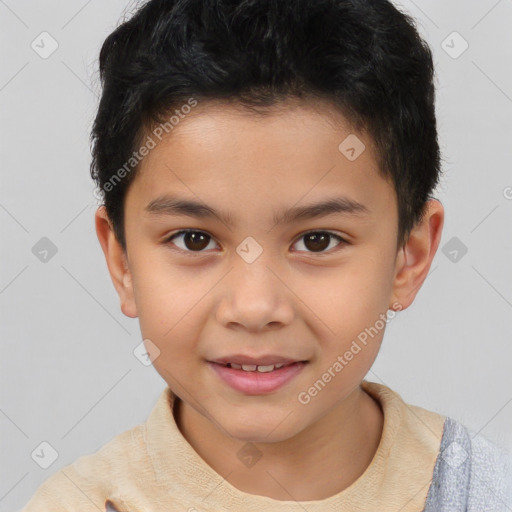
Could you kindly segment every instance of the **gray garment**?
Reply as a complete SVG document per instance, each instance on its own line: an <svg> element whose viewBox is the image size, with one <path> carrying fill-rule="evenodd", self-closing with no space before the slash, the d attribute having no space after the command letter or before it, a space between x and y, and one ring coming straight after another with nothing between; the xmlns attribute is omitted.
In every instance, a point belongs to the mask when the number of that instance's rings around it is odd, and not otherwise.
<svg viewBox="0 0 512 512"><path fill-rule="evenodd" d="M510 454L482 436L477 434L471 437L469 430L457 421L446 417L439 454L437 458L432 481L427 498L424 512L512 512L512 458Z"/></svg>

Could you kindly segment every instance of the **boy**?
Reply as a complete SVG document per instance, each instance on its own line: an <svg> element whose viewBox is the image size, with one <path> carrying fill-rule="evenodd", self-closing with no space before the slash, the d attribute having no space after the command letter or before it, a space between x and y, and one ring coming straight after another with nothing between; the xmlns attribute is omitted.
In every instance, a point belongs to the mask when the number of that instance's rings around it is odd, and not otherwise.
<svg viewBox="0 0 512 512"><path fill-rule="evenodd" d="M412 303L426 277L440 241L444 218L443 206L430 196L439 180L440 160L435 117L432 55L409 19L386 0L150 0L108 37L99 55L103 94L93 129L93 175L105 199L96 214L96 229L124 315L138 318L149 358L167 385L146 423L120 434L96 453L84 456L49 478L23 510L27 511L291 511L512 511L507 462L499 448L452 419L406 403L389 387L364 380L378 353L387 321Z"/></svg>

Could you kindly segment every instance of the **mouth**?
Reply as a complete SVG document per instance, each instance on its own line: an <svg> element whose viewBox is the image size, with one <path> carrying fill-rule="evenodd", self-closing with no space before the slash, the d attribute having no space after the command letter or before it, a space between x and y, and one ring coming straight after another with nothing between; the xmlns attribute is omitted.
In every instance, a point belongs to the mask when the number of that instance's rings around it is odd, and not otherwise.
<svg viewBox="0 0 512 512"><path fill-rule="evenodd" d="M208 362L230 367L236 369L247 371L271 371L274 369L278 369L296 363L306 363L308 360L302 360L298 357L289 357L277 354L261 354L257 355L237 354L232 354L222 357L213 359ZM273 367L269 370L265 369L271 367Z"/></svg>
<svg viewBox="0 0 512 512"><path fill-rule="evenodd" d="M240 370L246 372L252 372L267 373L271 372L294 365L307 363L307 361L296 361L288 363L262 364L239 364L234 362L228 363L221 363L213 361L211 363L236 370Z"/></svg>
<svg viewBox="0 0 512 512"><path fill-rule="evenodd" d="M309 362L307 361L293 361L286 363L267 364L263 365L253 364L243 364L232 362L223 362L207 361L208 365L220 381L237 391L247 395L265 395L276 391L289 383L302 372Z"/></svg>

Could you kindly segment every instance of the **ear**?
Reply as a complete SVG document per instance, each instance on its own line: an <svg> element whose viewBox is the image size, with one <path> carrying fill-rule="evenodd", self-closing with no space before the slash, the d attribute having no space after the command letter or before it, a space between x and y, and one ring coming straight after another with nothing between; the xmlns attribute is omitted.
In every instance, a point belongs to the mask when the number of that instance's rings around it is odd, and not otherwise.
<svg viewBox="0 0 512 512"><path fill-rule="evenodd" d="M438 200L432 199L427 202L427 209L423 218L412 230L406 244L397 254L395 270L395 277L393 287L392 301L400 304L400 309L406 309L413 301L427 276L432 262L440 242L444 220L444 208Z"/></svg>
<svg viewBox="0 0 512 512"><path fill-rule="evenodd" d="M95 216L95 224L97 236L105 256L108 268L112 281L120 299L122 312L127 316L133 318L137 317L137 310L134 298L134 292L132 278L128 263L127 256L122 247L115 236L111 222L104 206L100 206L97 210Z"/></svg>

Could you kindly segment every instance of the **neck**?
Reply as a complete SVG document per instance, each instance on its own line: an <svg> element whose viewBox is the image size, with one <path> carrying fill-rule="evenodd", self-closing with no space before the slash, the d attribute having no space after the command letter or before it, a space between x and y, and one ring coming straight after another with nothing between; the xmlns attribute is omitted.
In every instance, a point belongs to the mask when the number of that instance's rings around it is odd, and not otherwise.
<svg viewBox="0 0 512 512"><path fill-rule="evenodd" d="M232 485L241 491L278 500L308 501L325 499L346 489L362 475L372 460L381 439L383 424L383 415L379 404L358 386L349 396L316 422L294 436L283 441L271 443L253 443L261 453L261 457L256 464L246 467L240 463L236 453L248 443L228 437L189 405L176 398L173 412L178 428L189 443L205 462Z"/></svg>

